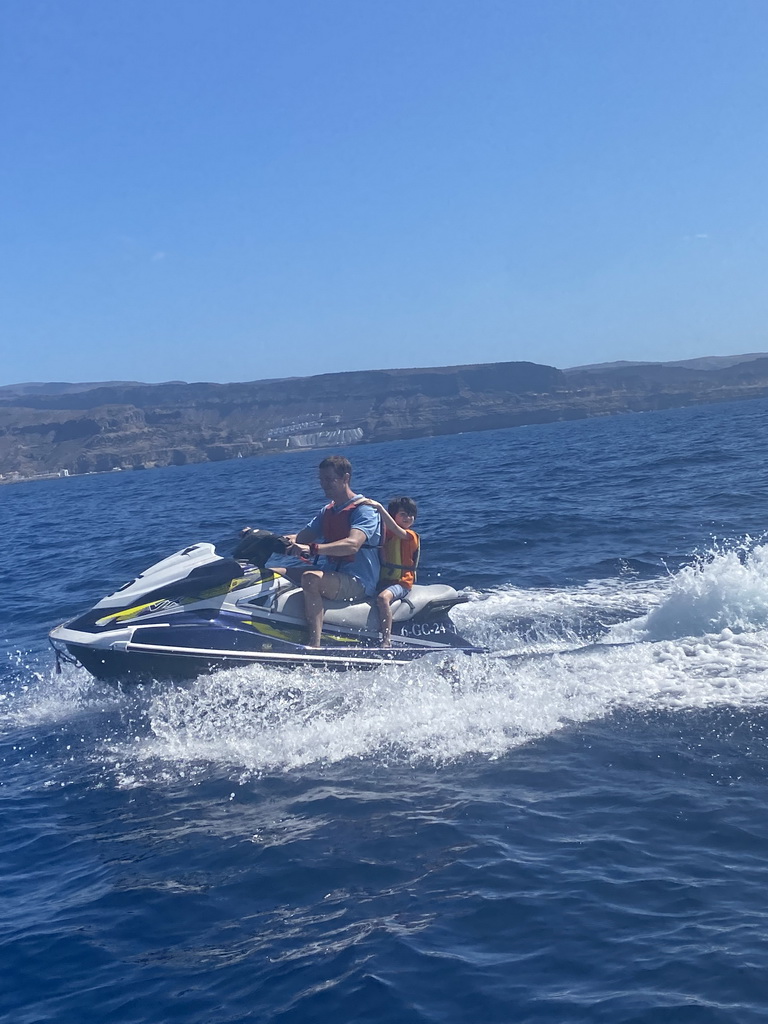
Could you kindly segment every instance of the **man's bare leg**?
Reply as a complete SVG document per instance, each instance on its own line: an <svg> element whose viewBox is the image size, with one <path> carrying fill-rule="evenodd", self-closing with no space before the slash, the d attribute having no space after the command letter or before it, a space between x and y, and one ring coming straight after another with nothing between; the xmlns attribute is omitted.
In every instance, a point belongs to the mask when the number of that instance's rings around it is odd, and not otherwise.
<svg viewBox="0 0 768 1024"><path fill-rule="evenodd" d="M342 574L332 571L304 570L301 579L301 585L304 593L305 616L307 621L309 633L308 647L320 647L324 612L323 598L338 600L341 594L348 595L342 599L351 601L364 598L364 591L362 585Z"/></svg>
<svg viewBox="0 0 768 1024"><path fill-rule="evenodd" d="M309 632L308 647L319 647L322 630L324 608L322 599L325 591L324 580L324 573L319 571L307 570L302 574L301 581L304 597L305 614Z"/></svg>
<svg viewBox="0 0 768 1024"><path fill-rule="evenodd" d="M334 598L338 593L339 585L335 578L336 574L293 566L288 568L280 567L273 570L303 588L305 616L308 626L309 638L308 647L319 647L321 637L324 612L323 596Z"/></svg>

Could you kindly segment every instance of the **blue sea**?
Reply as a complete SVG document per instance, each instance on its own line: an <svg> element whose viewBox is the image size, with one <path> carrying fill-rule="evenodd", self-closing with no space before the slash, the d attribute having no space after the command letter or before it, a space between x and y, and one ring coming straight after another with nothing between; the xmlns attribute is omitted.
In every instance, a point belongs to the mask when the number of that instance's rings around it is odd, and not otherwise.
<svg viewBox="0 0 768 1024"><path fill-rule="evenodd" d="M2 618L0 628L0 1020L14 1024L233 1024L239 1022L404 1024L498 1022L657 1024L764 1021L768 1010L768 570L767 401L741 403L350 448L356 488L383 500L403 492L417 498L424 553L422 581L446 581L466 590L471 600L451 613L461 632L489 653L457 659L449 673L430 660L355 674L240 667L177 686L156 683L121 693L69 664L57 675L46 632L162 557L197 540L222 541L246 524L282 531L299 529L324 501L316 482L317 452L0 487Z"/></svg>

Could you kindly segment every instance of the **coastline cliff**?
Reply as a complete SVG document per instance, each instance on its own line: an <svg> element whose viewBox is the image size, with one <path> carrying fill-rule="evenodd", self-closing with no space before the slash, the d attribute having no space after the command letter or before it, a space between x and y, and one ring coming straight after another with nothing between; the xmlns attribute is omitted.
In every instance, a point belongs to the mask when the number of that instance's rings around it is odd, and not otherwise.
<svg viewBox="0 0 768 1024"><path fill-rule="evenodd" d="M768 355L755 354L741 357L715 357L678 363L617 363L563 370L529 362L508 362L432 368L361 371L231 384L110 382L103 384L29 384L0 387L0 475L4 482L52 475L136 469L244 457L287 449L318 448L453 433L768 396Z"/></svg>

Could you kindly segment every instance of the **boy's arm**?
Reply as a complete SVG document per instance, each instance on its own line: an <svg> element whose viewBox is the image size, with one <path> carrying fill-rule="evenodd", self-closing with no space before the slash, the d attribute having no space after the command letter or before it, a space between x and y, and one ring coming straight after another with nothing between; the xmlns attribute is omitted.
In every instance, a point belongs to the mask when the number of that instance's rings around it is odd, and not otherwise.
<svg viewBox="0 0 768 1024"><path fill-rule="evenodd" d="M368 504L374 507L379 513L385 526L389 532L403 539L407 536L407 531L400 527L382 504L372 499L368 499L360 504Z"/></svg>

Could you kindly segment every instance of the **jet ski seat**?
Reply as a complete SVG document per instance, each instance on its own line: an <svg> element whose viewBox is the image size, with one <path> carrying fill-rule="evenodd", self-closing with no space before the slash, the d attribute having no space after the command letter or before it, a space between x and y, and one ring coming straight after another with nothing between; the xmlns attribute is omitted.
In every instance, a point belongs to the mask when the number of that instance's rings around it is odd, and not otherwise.
<svg viewBox="0 0 768 1024"><path fill-rule="evenodd" d="M431 603L445 609L467 600L451 587L444 585L414 585L407 598L392 603L393 621L398 622L408 619ZM324 623L375 632L379 629L379 619L375 599L357 602L324 601ZM278 614L297 619L304 619L303 592L295 587L278 595L274 611Z"/></svg>

